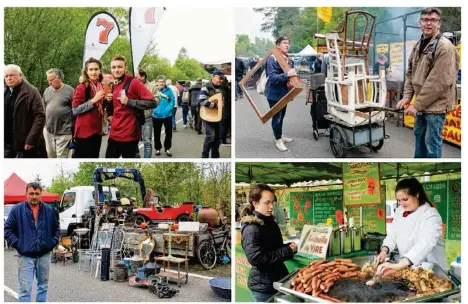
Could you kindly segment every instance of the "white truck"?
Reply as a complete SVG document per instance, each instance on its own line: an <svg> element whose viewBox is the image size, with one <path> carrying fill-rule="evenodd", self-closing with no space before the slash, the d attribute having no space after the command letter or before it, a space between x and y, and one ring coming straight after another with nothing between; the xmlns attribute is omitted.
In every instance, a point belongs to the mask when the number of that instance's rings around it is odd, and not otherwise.
<svg viewBox="0 0 468 304"><path fill-rule="evenodd" d="M59 212L60 220L60 229L62 235L70 236L74 235L73 231L78 228L83 228L83 216L89 213L91 206L95 206L95 190L94 186L78 186L65 190L61 200ZM118 189L114 187L110 187L111 197L109 194L109 187L103 187L104 201L117 200L121 197Z"/></svg>

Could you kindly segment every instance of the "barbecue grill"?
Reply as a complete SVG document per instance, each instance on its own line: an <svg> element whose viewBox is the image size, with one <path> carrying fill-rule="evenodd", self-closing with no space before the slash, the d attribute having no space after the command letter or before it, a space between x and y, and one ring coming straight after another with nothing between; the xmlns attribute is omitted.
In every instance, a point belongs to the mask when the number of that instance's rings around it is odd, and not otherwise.
<svg viewBox="0 0 468 304"><path fill-rule="evenodd" d="M385 280L375 286L371 287L366 285L368 279L364 280L349 279L339 280L331 287L327 295L345 302L359 302L363 303L384 302L434 302L455 294L460 293L460 289L455 280L451 280L445 272L438 265L434 265L433 270L434 274L441 278L452 282L452 290L447 291L419 298L403 301L407 297L415 295L414 291L409 290L408 286L405 282ZM274 287L281 294L289 295L288 297L280 296L280 302L293 302L291 296L293 296L297 299L308 302L325 303L332 303L324 299L301 293L290 288L291 282L300 269L297 269L278 282L274 282ZM373 262L375 256L355 257L352 261L360 267L367 262Z"/></svg>

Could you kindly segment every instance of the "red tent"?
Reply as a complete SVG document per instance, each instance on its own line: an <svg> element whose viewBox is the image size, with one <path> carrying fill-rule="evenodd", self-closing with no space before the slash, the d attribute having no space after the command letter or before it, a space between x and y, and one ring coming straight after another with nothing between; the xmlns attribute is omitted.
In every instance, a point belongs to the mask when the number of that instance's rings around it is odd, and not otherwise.
<svg viewBox="0 0 468 304"><path fill-rule="evenodd" d="M26 200L26 189L27 183L14 173L4 182L4 204L15 204ZM42 202L49 202L60 201L60 195L50 193L46 192L42 192Z"/></svg>

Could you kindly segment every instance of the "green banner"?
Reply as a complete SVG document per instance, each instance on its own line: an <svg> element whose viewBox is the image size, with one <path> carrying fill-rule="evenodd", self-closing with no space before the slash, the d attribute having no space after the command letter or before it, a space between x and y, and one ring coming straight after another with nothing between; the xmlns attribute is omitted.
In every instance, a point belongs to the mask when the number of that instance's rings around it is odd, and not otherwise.
<svg viewBox="0 0 468 304"><path fill-rule="evenodd" d="M313 201L313 192L291 192L290 195L290 221L291 225L296 226L299 224L308 225L313 225L314 220L313 215L312 203Z"/></svg>
<svg viewBox="0 0 468 304"><path fill-rule="evenodd" d="M235 260L235 274L236 282L235 280L236 294L236 302L253 302L253 298L250 291L248 287L248 278L250 270L252 266L250 265L244 252L240 244L235 246L236 255Z"/></svg>
<svg viewBox="0 0 468 304"><path fill-rule="evenodd" d="M429 200L429 201L435 205L442 219L443 223L443 234L444 240L447 236L447 212L448 206L447 202L448 200L448 196L447 181L437 181L435 182L428 182L422 183Z"/></svg>
<svg viewBox="0 0 468 304"><path fill-rule="evenodd" d="M348 218L354 218L354 226L357 227L364 225L364 233L373 232L377 232L382 234L386 234L386 212L385 187L383 184L381 187L382 199L380 204L368 205L363 205L362 210L363 224L360 223L360 206L353 206L347 207L347 212Z"/></svg>
<svg viewBox="0 0 468 304"><path fill-rule="evenodd" d="M313 221L314 225L322 223L326 223L328 218L333 218L333 227L338 227L338 223L336 219L336 212L338 209L342 215L343 211L343 201L342 190L334 190L330 191L319 191L313 192Z"/></svg>
<svg viewBox="0 0 468 304"><path fill-rule="evenodd" d="M447 236L448 240L461 240L461 180L448 180L448 208L447 231Z"/></svg>
<svg viewBox="0 0 468 304"><path fill-rule="evenodd" d="M355 163L343 163L343 198L345 207L354 205L377 204L381 204L381 195L380 184L379 167L379 163L364 163L359 162Z"/></svg>

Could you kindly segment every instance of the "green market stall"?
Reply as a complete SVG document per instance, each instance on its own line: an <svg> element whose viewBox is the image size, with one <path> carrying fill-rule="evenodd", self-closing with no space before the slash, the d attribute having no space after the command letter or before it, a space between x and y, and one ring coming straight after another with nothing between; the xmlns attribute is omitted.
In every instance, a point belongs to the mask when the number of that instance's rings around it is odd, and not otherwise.
<svg viewBox="0 0 468 304"><path fill-rule="evenodd" d="M403 178L442 175L452 173L457 176L461 171L461 163L360 163L236 163L236 183L254 183L261 182L280 187L291 188L285 201L288 201L289 227L295 227L299 230L305 225L312 225L323 224L331 217L333 227L338 228L337 216L344 215L347 219L353 218L355 227L364 226L363 233L369 233L386 234L386 188L382 181L391 180L397 181ZM452 241L450 246L446 245L447 256L452 262L460 252L461 228L461 179L444 179L436 181L422 182L431 202L435 204L443 220L443 233L447 244ZM236 302L250 302L254 300L247 286L248 275L251 267L240 244L241 237L239 227L236 231L235 257L236 277ZM310 263L311 259L297 255L294 259L285 263L290 272L297 268L303 267ZM332 190L323 190L323 182L320 187L306 186L304 190L296 190L297 183L313 185L322 180L333 181L328 185L333 185ZM332 257L347 257L363 256L376 253L368 248L359 250Z"/></svg>

